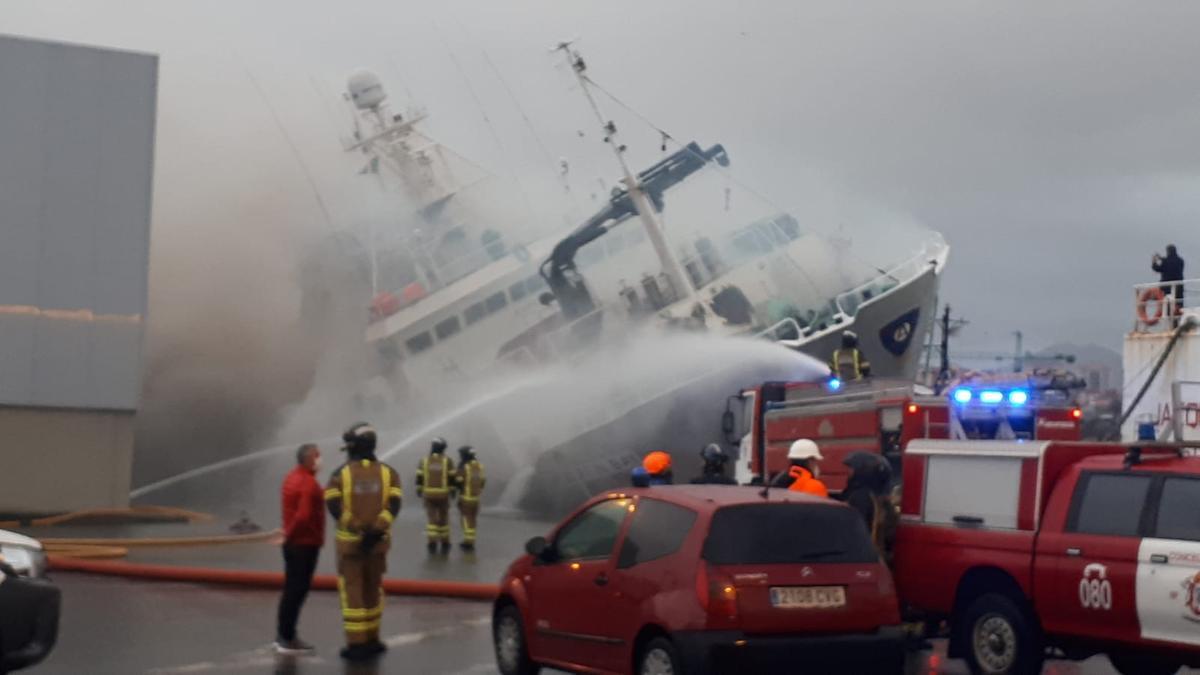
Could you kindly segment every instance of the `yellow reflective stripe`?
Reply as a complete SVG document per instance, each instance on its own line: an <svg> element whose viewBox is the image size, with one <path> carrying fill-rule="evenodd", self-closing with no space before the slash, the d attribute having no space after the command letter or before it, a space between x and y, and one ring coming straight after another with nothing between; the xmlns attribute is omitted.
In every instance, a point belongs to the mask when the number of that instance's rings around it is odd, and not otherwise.
<svg viewBox="0 0 1200 675"><path fill-rule="evenodd" d="M387 503L389 499L389 494L391 490L391 472L387 467L382 464L378 464L381 472L381 483L382 507L387 514Z"/></svg>
<svg viewBox="0 0 1200 675"><path fill-rule="evenodd" d="M468 503L477 503L480 501L480 497L476 496L472 497L466 496L461 496L460 501Z"/></svg>
<svg viewBox="0 0 1200 675"><path fill-rule="evenodd" d="M327 501L333 499L341 498L342 494L341 490L338 488L327 488L324 493L324 499Z"/></svg>
<svg viewBox="0 0 1200 675"><path fill-rule="evenodd" d="M343 498L343 508L340 520L340 524L344 527L348 525L352 518L351 510L352 508L352 477L349 465L343 467L341 474L341 479Z"/></svg>
<svg viewBox="0 0 1200 675"><path fill-rule="evenodd" d="M439 496L448 494L449 490L446 488L424 488L423 491L426 496Z"/></svg>
<svg viewBox="0 0 1200 675"><path fill-rule="evenodd" d="M381 512L379 517L385 519L389 525L394 521L394 517L390 511L385 510Z"/></svg>
<svg viewBox="0 0 1200 675"><path fill-rule="evenodd" d="M388 492L388 498L394 497L399 498L403 496L402 489L401 487L391 487Z"/></svg>
<svg viewBox="0 0 1200 675"><path fill-rule="evenodd" d="M361 535L347 530L339 529L336 532L335 537L337 541L356 542L361 541Z"/></svg>
<svg viewBox="0 0 1200 675"><path fill-rule="evenodd" d="M342 619L353 620L380 619L378 618L383 615L383 599L379 598L379 603L373 607L364 609L342 609Z"/></svg>
<svg viewBox="0 0 1200 675"><path fill-rule="evenodd" d="M348 604L348 600L345 588L344 576L338 575L337 582L340 603L344 612Z"/></svg>
<svg viewBox="0 0 1200 675"><path fill-rule="evenodd" d="M343 623L345 632L367 632L373 630L378 629L380 625L380 619L362 622L354 621L344 621Z"/></svg>

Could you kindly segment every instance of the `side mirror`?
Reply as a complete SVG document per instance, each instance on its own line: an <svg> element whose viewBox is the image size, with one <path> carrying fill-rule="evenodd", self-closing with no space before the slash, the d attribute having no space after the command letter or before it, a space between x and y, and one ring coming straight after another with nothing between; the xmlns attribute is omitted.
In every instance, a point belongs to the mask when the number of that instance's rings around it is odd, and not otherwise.
<svg viewBox="0 0 1200 675"><path fill-rule="evenodd" d="M727 410L722 414L721 424L722 430L726 437L731 437L735 430L735 417L732 410Z"/></svg>
<svg viewBox="0 0 1200 675"><path fill-rule="evenodd" d="M527 553L537 560L547 560L552 549L545 537L537 536L527 541L525 549Z"/></svg>

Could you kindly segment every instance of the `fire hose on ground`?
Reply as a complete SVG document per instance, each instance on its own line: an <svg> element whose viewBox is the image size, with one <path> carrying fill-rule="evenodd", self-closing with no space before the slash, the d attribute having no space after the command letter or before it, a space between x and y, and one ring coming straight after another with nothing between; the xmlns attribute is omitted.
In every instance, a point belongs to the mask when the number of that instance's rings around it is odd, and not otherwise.
<svg viewBox="0 0 1200 675"><path fill-rule="evenodd" d="M285 576L279 572L136 563L114 559L126 557L129 548L168 547L189 547L268 542L280 536L279 530L238 534L183 537L41 538L51 570L78 572L136 579L232 585L273 589L282 588ZM92 509L25 521L0 522L0 528L30 526L45 527L98 519L128 518L156 521L212 522L213 516L171 507L138 506L124 509ZM430 580L386 579L383 587L388 594L482 600L495 599L499 586L484 583ZM316 575L312 588L319 590L337 590L337 578L333 575Z"/></svg>

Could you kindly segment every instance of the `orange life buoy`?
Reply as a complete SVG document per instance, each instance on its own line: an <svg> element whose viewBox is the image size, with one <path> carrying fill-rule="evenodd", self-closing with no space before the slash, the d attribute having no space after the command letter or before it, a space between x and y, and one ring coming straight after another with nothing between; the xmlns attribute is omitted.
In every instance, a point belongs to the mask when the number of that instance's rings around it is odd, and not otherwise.
<svg viewBox="0 0 1200 675"><path fill-rule="evenodd" d="M1138 298L1138 302L1137 313L1140 320L1148 326L1152 326L1158 323L1163 316L1165 307L1165 298L1161 289L1157 287L1151 287L1142 291ZM1155 312L1152 316L1147 313L1146 307L1148 302L1154 302L1156 308Z"/></svg>

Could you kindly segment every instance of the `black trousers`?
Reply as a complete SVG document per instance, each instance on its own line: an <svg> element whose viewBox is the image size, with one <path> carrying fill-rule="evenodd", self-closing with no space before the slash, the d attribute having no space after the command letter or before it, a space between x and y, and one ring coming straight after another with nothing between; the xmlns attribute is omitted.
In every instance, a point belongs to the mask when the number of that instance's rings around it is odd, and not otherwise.
<svg viewBox="0 0 1200 675"><path fill-rule="evenodd" d="M283 594L279 605L277 635L281 640L292 640L296 638L296 628L301 608L310 589L320 550L318 547L284 544L283 551L285 566L285 580Z"/></svg>

